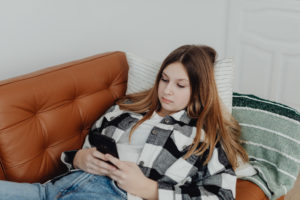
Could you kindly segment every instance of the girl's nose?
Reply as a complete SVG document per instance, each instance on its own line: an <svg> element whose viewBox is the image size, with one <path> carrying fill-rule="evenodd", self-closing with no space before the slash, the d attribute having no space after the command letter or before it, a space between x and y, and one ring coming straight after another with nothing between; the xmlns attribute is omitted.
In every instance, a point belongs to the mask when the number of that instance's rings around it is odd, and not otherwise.
<svg viewBox="0 0 300 200"><path fill-rule="evenodd" d="M171 85L172 84L168 84L166 87L164 92L169 95L173 94L173 89Z"/></svg>

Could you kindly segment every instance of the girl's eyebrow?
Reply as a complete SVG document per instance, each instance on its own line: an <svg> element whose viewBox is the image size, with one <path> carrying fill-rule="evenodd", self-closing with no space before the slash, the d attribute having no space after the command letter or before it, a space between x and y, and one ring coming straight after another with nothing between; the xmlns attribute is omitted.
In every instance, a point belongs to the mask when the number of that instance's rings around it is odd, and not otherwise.
<svg viewBox="0 0 300 200"><path fill-rule="evenodd" d="M189 80L185 79L176 79L179 81L185 81L189 82ZM168 75L164 72L162 72L162 75L168 77Z"/></svg>
<svg viewBox="0 0 300 200"><path fill-rule="evenodd" d="M165 72L162 72L162 75L169 77L168 76Z"/></svg>

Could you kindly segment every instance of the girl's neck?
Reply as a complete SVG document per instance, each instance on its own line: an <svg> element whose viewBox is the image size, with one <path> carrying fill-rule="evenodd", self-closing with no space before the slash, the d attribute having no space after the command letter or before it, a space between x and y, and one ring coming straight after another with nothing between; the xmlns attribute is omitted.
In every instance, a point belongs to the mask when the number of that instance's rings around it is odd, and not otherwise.
<svg viewBox="0 0 300 200"><path fill-rule="evenodd" d="M159 116L164 117L171 114L170 112L165 111L161 109L158 111L155 112L159 115Z"/></svg>
<svg viewBox="0 0 300 200"><path fill-rule="evenodd" d="M172 114L180 111L180 110L172 112L170 112L162 109L158 111L155 112L159 115L159 116L164 117L168 115L172 115Z"/></svg>

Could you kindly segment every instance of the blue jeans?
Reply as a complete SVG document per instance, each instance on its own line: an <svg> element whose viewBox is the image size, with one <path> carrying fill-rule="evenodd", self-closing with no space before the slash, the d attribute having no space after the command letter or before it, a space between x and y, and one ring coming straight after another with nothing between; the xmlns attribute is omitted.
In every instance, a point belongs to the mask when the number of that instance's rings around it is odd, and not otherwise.
<svg viewBox="0 0 300 200"><path fill-rule="evenodd" d="M75 171L67 175L56 178L44 184L36 183L32 184L28 183L20 183L5 181L0 181L0 196L1 200L44 200L52 200L56 199L65 200L81 200L85 199L92 200L127 200L127 193L123 190L118 187L111 179L105 176L94 175L81 171Z"/></svg>

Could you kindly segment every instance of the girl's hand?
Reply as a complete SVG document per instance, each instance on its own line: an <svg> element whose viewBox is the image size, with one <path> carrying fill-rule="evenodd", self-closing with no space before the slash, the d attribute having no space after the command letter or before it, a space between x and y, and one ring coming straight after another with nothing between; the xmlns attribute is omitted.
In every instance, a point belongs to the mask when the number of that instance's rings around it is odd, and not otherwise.
<svg viewBox="0 0 300 200"><path fill-rule="evenodd" d="M103 161L107 161L106 157L94 147L95 148L90 148L80 149L76 154L73 161L73 166L76 168L80 169L89 173L100 175L106 175L110 172L109 171L117 169L114 166L110 165Z"/></svg>
<svg viewBox="0 0 300 200"><path fill-rule="evenodd" d="M108 160L115 165L118 169L112 170L111 171L108 175L110 178L116 181L118 186L122 189L134 195L141 197L145 199L157 199L158 197L158 187L157 182L154 181L146 177L135 163L131 162L120 161L120 160L108 154L105 154L106 159Z"/></svg>

